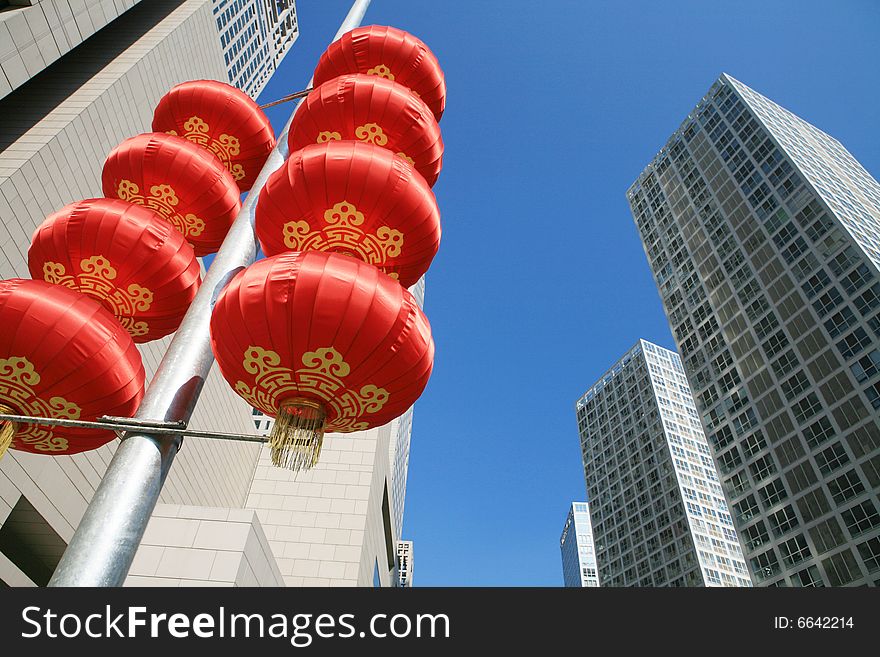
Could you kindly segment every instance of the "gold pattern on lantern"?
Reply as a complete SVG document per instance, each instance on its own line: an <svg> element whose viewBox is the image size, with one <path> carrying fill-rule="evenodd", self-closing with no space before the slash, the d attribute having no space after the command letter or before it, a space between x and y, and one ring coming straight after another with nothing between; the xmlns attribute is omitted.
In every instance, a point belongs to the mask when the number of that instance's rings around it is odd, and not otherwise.
<svg viewBox="0 0 880 657"><path fill-rule="evenodd" d="M332 140L341 140L342 138L340 132L330 131L323 131L318 133L316 143L324 143L328 142Z"/></svg>
<svg viewBox="0 0 880 657"><path fill-rule="evenodd" d="M350 432L363 430L368 427L368 423L359 419L361 415L375 413L382 409L391 396L387 391L374 385L365 385L358 391L348 389L342 380L350 374L350 367L339 352L332 347L322 348L304 354L301 360L303 367L293 370L281 365L281 358L277 352L252 345L244 353L243 366L246 372L254 375L253 384L238 380L234 390L254 407L270 415L275 415L284 400L312 395L322 400L328 412L326 432Z"/></svg>
<svg viewBox="0 0 880 657"><path fill-rule="evenodd" d="M77 405L61 397L55 396L46 401L37 397L33 388L40 383L41 377L27 358L13 356L6 359L0 359L0 403L10 408L14 408L19 414L33 416L75 420L80 418L81 410ZM23 423L18 425L16 434L12 441L11 447L26 445L38 451L47 452L60 452L67 451L69 445L67 439L54 435L55 427Z"/></svg>
<svg viewBox="0 0 880 657"><path fill-rule="evenodd" d="M410 157L403 152L399 152L395 154L404 159L414 166L416 164L415 163L414 159Z"/></svg>
<svg viewBox="0 0 880 657"><path fill-rule="evenodd" d="M383 129L376 123L369 123L355 129L355 137L363 142L375 144L379 146L383 146L387 144L388 138L384 133Z"/></svg>
<svg viewBox="0 0 880 657"><path fill-rule="evenodd" d="M46 282L77 290L96 298L103 302L126 330L134 337L145 336L149 330L148 322L135 320L131 315L148 310L152 304L154 297L152 290L133 282L125 289L117 287L113 282L117 275L117 271L106 257L101 254L80 260L80 273L73 275L67 273L64 264L46 261L43 266L43 277Z"/></svg>
<svg viewBox="0 0 880 657"><path fill-rule="evenodd" d="M120 199L145 206L157 212L167 220L180 232L185 236L199 236L204 232L205 222L193 213L182 214L175 209L179 202L177 194L171 186L167 184L154 185L150 187L149 196L142 195L138 184L126 179L122 179L117 188L117 195Z"/></svg>
<svg viewBox="0 0 880 657"><path fill-rule="evenodd" d="M243 179L246 175L242 165L231 160L240 154L240 140L233 135L222 133L216 139L211 137L209 124L200 117L193 115L184 124L185 133L181 136L174 130L168 131L168 134L182 137L208 150L220 159L236 181Z"/></svg>
<svg viewBox="0 0 880 657"><path fill-rule="evenodd" d="M327 252L341 252L358 257L365 262L380 268L391 258L399 256L404 243L404 236L401 231L385 226L379 227L374 234L366 232L360 228L366 218L353 204L343 200L324 212L323 218L325 223L323 227L313 227L307 220L296 220L285 223L282 228L284 244L289 250L296 251L316 250Z"/></svg>
<svg viewBox="0 0 880 657"><path fill-rule="evenodd" d="M369 75L374 75L394 81L395 77L391 71L389 67L383 64L380 64L370 69L365 72Z"/></svg>

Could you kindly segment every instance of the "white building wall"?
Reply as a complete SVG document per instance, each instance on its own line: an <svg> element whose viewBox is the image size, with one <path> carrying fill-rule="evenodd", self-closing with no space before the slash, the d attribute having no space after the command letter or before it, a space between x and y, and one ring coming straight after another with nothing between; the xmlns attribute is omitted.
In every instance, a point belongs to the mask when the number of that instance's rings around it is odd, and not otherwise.
<svg viewBox="0 0 880 657"><path fill-rule="evenodd" d="M246 506L256 510L285 580L287 586L372 586L374 565L378 559L380 578L383 587L391 584L392 568L388 566L387 545L393 545L391 536L386 536L383 517L383 497L387 488L390 424L379 428L352 434L329 434L325 436L319 462L312 470L296 473L272 466L268 448L262 450Z"/></svg>
<svg viewBox="0 0 880 657"><path fill-rule="evenodd" d="M255 512L251 510L159 504L154 512L125 582L125 586L168 586L172 587L209 586L231 587L236 586L283 586L283 580L264 533Z"/></svg>

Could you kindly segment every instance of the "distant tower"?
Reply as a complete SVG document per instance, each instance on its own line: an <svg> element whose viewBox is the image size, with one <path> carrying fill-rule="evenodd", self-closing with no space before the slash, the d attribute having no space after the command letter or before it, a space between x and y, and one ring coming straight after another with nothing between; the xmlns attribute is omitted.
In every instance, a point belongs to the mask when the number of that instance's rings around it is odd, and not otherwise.
<svg viewBox="0 0 880 657"><path fill-rule="evenodd" d="M641 339L576 402L576 409L599 575L602 586L751 586L742 553L678 354Z"/></svg>
<svg viewBox="0 0 880 657"><path fill-rule="evenodd" d="M755 583L761 586L875 585L880 583L880 230L880 186L839 142L731 77L722 74L628 191L629 203L685 367Z"/></svg>
<svg viewBox="0 0 880 657"><path fill-rule="evenodd" d="M408 588L412 586L413 576L413 541L398 541L397 546L398 575L397 580L397 586L401 588Z"/></svg>
<svg viewBox="0 0 880 657"><path fill-rule="evenodd" d="M588 504L580 502L573 502L569 511L560 541L560 546L562 558L564 586L569 587L598 587L599 583Z"/></svg>
<svg viewBox="0 0 880 657"><path fill-rule="evenodd" d="M294 0L213 0L213 12L220 34L220 41L228 71L228 82L248 93L252 98L257 98L299 34L295 4Z"/></svg>

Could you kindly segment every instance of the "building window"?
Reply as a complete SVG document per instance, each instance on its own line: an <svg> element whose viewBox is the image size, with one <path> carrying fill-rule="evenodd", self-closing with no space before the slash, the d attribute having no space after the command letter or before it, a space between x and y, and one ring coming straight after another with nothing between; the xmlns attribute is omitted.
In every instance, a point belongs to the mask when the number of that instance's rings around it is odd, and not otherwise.
<svg viewBox="0 0 880 657"><path fill-rule="evenodd" d="M840 442L837 442L816 455L816 462L821 472L826 475L849 462L849 458Z"/></svg>
<svg viewBox="0 0 880 657"><path fill-rule="evenodd" d="M880 525L880 518L873 504L870 500L866 501L842 512L841 516L850 533L853 537Z"/></svg>
<svg viewBox="0 0 880 657"><path fill-rule="evenodd" d="M832 517L810 529L809 532L815 546L820 554L828 551L840 545L846 541L843 531L835 517Z"/></svg>
<svg viewBox="0 0 880 657"><path fill-rule="evenodd" d="M803 423L805 420L814 415L821 409L821 404L816 393L811 393L791 407L797 423Z"/></svg>
<svg viewBox="0 0 880 657"><path fill-rule="evenodd" d="M781 479L776 479L766 486L759 490L759 494L766 506L770 507L787 498L787 494Z"/></svg>
<svg viewBox="0 0 880 657"><path fill-rule="evenodd" d="M782 383L781 387L784 394L790 401L806 390L810 386L810 382L804 371L798 371L797 373L786 381Z"/></svg>
<svg viewBox="0 0 880 657"><path fill-rule="evenodd" d="M740 522L746 522L760 513L760 509L753 495L749 495L745 499L734 505L734 510Z"/></svg>
<svg viewBox="0 0 880 657"><path fill-rule="evenodd" d="M788 505L778 512L771 514L768 520L774 535L777 537L781 536L790 531L799 525L796 515L792 506Z"/></svg>
<svg viewBox="0 0 880 657"><path fill-rule="evenodd" d="M756 524L742 530L743 537L746 547L749 551L753 551L768 542L769 536L763 521L758 521Z"/></svg>
<svg viewBox="0 0 880 657"><path fill-rule="evenodd" d="M807 444L811 449L816 447L834 436L834 430L827 416L823 416L803 430L803 435Z"/></svg>
<svg viewBox="0 0 880 657"><path fill-rule="evenodd" d="M816 566L811 566L794 574L791 579L794 586L801 587L824 587L823 581Z"/></svg>
<svg viewBox="0 0 880 657"><path fill-rule="evenodd" d="M855 558L849 548L822 561L822 564L832 586L841 586L847 584L860 577L861 573Z"/></svg>
<svg viewBox="0 0 880 657"><path fill-rule="evenodd" d="M780 570L779 563L774 551L771 549L751 559L750 563L753 574L758 581L762 581L778 574Z"/></svg>
<svg viewBox="0 0 880 657"><path fill-rule="evenodd" d="M880 569L880 537L875 537L863 543L859 544L858 549L866 568L870 572L874 572Z"/></svg>
<svg viewBox="0 0 880 657"><path fill-rule="evenodd" d="M772 457L768 454L758 459L748 466L755 481L760 481L776 471L776 467Z"/></svg>
<svg viewBox="0 0 880 657"><path fill-rule="evenodd" d="M863 328L859 327L854 331L839 342L836 345L842 356L846 359L852 358L863 350L871 343L871 339Z"/></svg>
<svg viewBox="0 0 880 657"><path fill-rule="evenodd" d="M802 534L782 543L779 548L784 562L790 567L802 561L809 559L812 555L805 538Z"/></svg>
<svg viewBox="0 0 880 657"><path fill-rule="evenodd" d="M865 490L864 487L854 469L828 482L828 487L834 501L838 504L842 504L856 496Z"/></svg>

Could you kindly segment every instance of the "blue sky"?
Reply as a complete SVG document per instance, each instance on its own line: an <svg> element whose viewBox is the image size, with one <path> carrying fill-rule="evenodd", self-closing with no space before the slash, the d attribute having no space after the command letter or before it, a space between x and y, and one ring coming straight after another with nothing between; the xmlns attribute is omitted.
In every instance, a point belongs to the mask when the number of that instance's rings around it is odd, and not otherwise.
<svg viewBox="0 0 880 657"><path fill-rule="evenodd" d="M634 0L630 1L374 0L364 23L390 24L418 35L436 52L448 80L447 108L441 123L445 145L444 168L435 190L443 218L443 243L427 278L426 311L432 324L437 350L433 377L416 408L403 537L414 540L416 586L557 585L562 583L558 541L569 502L586 498L573 405L576 398L640 337L675 348L625 198L625 191L722 71L730 74L839 139L876 178L880 172L878 52L880 4L874 1ZM297 0L301 36L260 98L263 103L304 87L318 59L348 8L349 0ZM292 106L284 104L268 112L279 130Z"/></svg>

